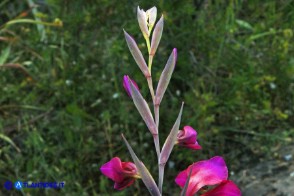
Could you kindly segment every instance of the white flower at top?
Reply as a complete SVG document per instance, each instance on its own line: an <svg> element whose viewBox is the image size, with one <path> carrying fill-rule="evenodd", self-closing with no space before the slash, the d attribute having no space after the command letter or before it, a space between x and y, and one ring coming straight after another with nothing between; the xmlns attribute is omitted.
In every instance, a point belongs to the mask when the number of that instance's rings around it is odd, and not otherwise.
<svg viewBox="0 0 294 196"><path fill-rule="evenodd" d="M140 28L145 38L149 38L150 34L151 31L155 23L157 14L157 8L155 7L153 7L147 10L146 12L138 6L137 11L137 17Z"/></svg>

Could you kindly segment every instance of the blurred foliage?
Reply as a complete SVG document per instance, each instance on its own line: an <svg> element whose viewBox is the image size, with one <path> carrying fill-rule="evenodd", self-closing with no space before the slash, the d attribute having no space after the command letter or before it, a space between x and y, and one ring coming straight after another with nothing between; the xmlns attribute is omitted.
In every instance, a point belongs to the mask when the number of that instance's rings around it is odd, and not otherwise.
<svg viewBox="0 0 294 196"><path fill-rule="evenodd" d="M196 152L176 147L172 154L166 170L164 191L168 196L180 191L174 182L175 175L193 162L216 155L223 155L227 161L228 166L234 171L248 166L253 161L262 156L274 156L276 147L293 142L294 128L294 46L293 42L294 0L268 1L239 0L217 1L210 0L140 1L79 0L73 1L42 0L32 1L3 0L0 4L0 50L0 96L0 186L7 180L38 181L65 181L65 188L60 190L48 189L34 189L22 190L23 194L74 195L145 195L146 191L142 182L136 182L134 187L121 192L113 190L113 183L102 175L99 170L100 166L114 156L119 156L125 161L131 160L120 136L123 131L137 153L157 180L156 157L153 148L152 138L131 101L123 90L121 82L124 74L129 74L137 81L143 94L150 100L148 88L143 77L129 52L122 33L123 28L135 37L145 55L147 50L136 20L136 6L146 9L155 5L165 17L165 26L162 40L154 60L153 71L154 81L158 80L161 71L173 47L178 48L178 62L160 111L161 117L160 132L161 144L167 135L175 120L182 101L185 101L182 125L190 125L198 130L199 143L203 146L203 150ZM6 26L4 24L19 17L46 22L63 23L63 27L49 26L37 24L22 23ZM0 193L4 195L16 193L6 191L1 188ZM18 66L2 66L6 64Z"/></svg>

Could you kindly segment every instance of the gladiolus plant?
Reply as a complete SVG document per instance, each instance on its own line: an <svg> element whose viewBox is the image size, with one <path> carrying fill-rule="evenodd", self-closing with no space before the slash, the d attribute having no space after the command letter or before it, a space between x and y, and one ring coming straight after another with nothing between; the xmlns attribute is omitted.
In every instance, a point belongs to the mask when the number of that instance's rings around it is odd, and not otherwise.
<svg viewBox="0 0 294 196"><path fill-rule="evenodd" d="M146 78L152 99L153 113L152 113L148 103L142 95L136 82L127 75L123 76L123 86L129 96L133 101L135 106L153 137L155 149L158 161L158 179L157 184L144 164L138 157L123 134L122 138L128 149L134 162L122 162L119 157L114 157L108 162L101 166L100 171L107 177L114 181L114 189L121 190L132 185L136 179L141 179L147 188L151 195L158 196L163 195L162 189L164 177L165 166L173 149L174 145L195 150L199 150L202 148L197 140L197 131L192 127L187 125L180 129L182 113L184 104L182 103L178 116L165 141L161 149L159 138L159 111L160 105L174 71L177 59L177 48L173 49L162 72L155 91L154 91L151 71L153 59L161 39L164 23L163 15L156 23L157 11L156 7L149 8L146 12L138 7L137 10L137 19L148 49L148 61L147 64L134 38L124 31L125 38L129 49L136 63ZM176 184L182 188L181 195L185 195L192 196L196 194L207 196L238 196L242 194L236 184L228 179L228 170L225 162L223 158L218 155L208 160L204 160L193 163L185 170L180 172L175 179Z"/></svg>

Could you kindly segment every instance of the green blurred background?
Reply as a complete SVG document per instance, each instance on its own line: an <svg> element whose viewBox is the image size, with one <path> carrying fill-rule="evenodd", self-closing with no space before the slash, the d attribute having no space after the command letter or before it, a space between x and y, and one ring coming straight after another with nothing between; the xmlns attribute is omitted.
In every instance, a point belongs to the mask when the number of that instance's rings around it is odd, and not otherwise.
<svg viewBox="0 0 294 196"><path fill-rule="evenodd" d="M294 47L293 42L294 0L274 1L239 0L216 1L211 0L137 1L122 0L118 1L102 0L43 0L36 1L2 0L0 4L0 63L0 154L0 195L16 194L20 192L4 190L3 184L6 180L39 181L65 181L65 188L60 190L27 189L22 191L22 195L147 195L143 183L138 181L132 187L120 192L113 190L113 182L102 176L99 170L100 166L115 156L119 156L124 161L132 161L119 133L124 133L139 156L157 180L156 156L154 151L152 137L133 104L122 88L122 78L126 73L136 80L146 100L151 100L145 79L132 58L125 42L122 29L134 36L145 56L147 49L136 19L136 9L138 5L145 10L153 6L158 7L158 16L164 14L165 24L162 40L154 60L152 75L156 84L169 55L174 47L178 48L178 63L160 109L160 136L162 145L177 116L182 100L185 104L181 126L190 125L198 131L198 141L203 146L203 151L193 151L177 147L173 151L166 169L164 185L164 194L171 195L179 193L181 189L173 182L177 173L196 161L218 155L223 155L230 170L235 172L258 161L260 157L276 156L275 151L278 147L293 142L294 128ZM58 17L63 23L63 27L21 23L10 25L4 25L9 21L24 18L52 23ZM30 8L35 2L39 7Z"/></svg>

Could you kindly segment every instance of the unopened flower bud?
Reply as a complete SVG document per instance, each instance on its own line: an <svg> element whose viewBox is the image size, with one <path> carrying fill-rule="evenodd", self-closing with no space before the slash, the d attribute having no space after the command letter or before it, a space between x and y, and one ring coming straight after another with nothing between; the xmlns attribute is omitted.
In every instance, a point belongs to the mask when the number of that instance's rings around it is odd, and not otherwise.
<svg viewBox="0 0 294 196"><path fill-rule="evenodd" d="M130 79L128 75L124 75L123 80L123 86L125 89L129 97L131 97L131 92L129 80L132 82L136 89L137 88L139 91L139 88L137 84L134 80Z"/></svg>
<svg viewBox="0 0 294 196"><path fill-rule="evenodd" d="M157 9L155 6L151 8L146 11L147 19L148 17L148 22L149 30L152 29L155 23L157 15Z"/></svg>
<svg viewBox="0 0 294 196"><path fill-rule="evenodd" d="M155 23L157 15L157 8L155 7L153 7L147 10L146 12L138 6L137 11L137 17L139 25L145 39L149 38L150 34L151 31Z"/></svg>
<svg viewBox="0 0 294 196"><path fill-rule="evenodd" d="M146 12L138 6L137 11L137 17L139 25L144 37L145 37L146 40L148 38L150 34L148 30L147 18L148 20Z"/></svg>

